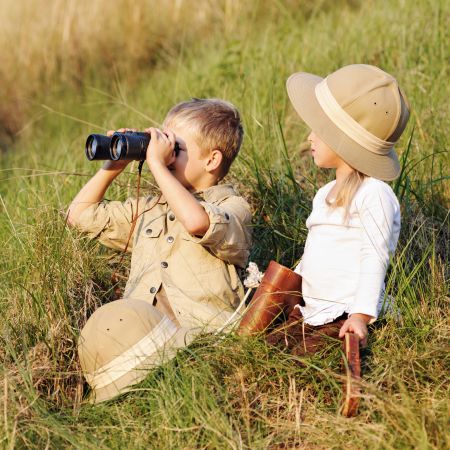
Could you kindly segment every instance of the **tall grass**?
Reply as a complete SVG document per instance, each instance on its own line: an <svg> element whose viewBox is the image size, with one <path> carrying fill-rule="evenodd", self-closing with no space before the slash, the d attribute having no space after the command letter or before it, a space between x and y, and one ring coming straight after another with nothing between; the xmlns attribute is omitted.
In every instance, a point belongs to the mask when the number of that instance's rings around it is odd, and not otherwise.
<svg viewBox="0 0 450 450"><path fill-rule="evenodd" d="M77 87L58 70L48 77L57 86L45 99L46 110L34 105L22 123L31 123L18 136L14 147L0 158L0 235L2 243L0 309L3 318L0 339L1 445L5 447L146 448L402 448L437 449L449 447L448 262L449 257L448 196L448 83L447 50L449 5L443 1L421 0L415 3L398 0L358 2L343 1L297 2L205 2L202 9L188 2L168 2L167 14L154 18L165 33L170 27L174 7L187 8L179 33L164 35L164 44L154 43L155 60L141 71L132 51L120 54L132 72L115 71L108 81L104 75L116 56L96 46L96 39L82 41L102 68L98 73L80 73ZM283 82L291 72L303 70L324 75L345 64L357 62L377 64L397 76L412 105L412 120L397 149L402 159L403 173L393 186L402 204L402 225L399 247L388 275L387 292L395 297L400 318L379 320L371 330L364 371L364 399L359 417L344 420L337 413L340 397L340 343L332 341L325 353L300 359L268 348L262 341L243 341L231 335L220 341L207 335L177 355L176 359L154 371L132 393L96 407L81 404L86 388L75 356L78 332L94 309L112 298L110 277L119 260L116 255L65 227L62 211L99 165L87 162L82 152L86 134L127 125L139 127L162 122L165 112L177 101L190 97L223 97L235 103L242 112L246 132L244 147L229 177L253 205L255 246L250 257L264 267L272 258L292 267L301 254L306 234L305 224L315 189L331 178L332 173L317 171L300 145L308 132L288 103ZM131 167L107 192L108 198L123 199L134 193L135 168ZM102 2L82 3L67 17L90 20L90 30ZM102 13L116 17L128 31L133 22L125 1L115 11L105 5ZM104 45L119 49L137 44L110 33ZM154 182L146 170L143 188L154 192ZM56 9L73 4L54 2L49 5ZM57 54L57 47L47 47L50 55ZM25 3L18 2L12 7L23 10ZM75 34L66 43L75 46ZM120 269L126 278L127 263Z"/></svg>
<svg viewBox="0 0 450 450"><path fill-rule="evenodd" d="M219 31L227 35L232 33L241 14L248 15L251 8L242 0L164 0L116 0L112 2L101 0L90 1L84 0L36 0L32 2L5 0L0 3L0 16L2 20L0 31L0 45L3 49L0 70L0 84L2 88L2 101L0 107L0 131L14 137L28 124L27 119L33 105L46 98L50 94L57 95L60 90L70 88L81 89L87 82L110 87L113 80L123 76L131 87L137 80L137 74L169 59L178 57L185 47L198 39Z"/></svg>

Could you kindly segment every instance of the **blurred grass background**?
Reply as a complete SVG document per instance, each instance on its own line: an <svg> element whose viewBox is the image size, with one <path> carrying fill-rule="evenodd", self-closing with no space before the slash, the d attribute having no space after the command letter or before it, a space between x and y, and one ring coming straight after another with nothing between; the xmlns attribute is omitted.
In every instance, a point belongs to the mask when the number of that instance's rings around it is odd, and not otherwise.
<svg viewBox="0 0 450 450"><path fill-rule="evenodd" d="M3 448L297 448L448 448L449 384L448 262L449 258L449 160L448 156L449 94L449 3L443 0L342 0L296 1L190 0L44 1L4 0L0 3L2 63L0 67L1 100L0 105L0 237L2 245L0 307L2 317L0 341L0 441ZM263 269L272 258L292 267L300 256L306 235L305 222L315 190L332 177L332 172L317 171L301 144L309 132L290 106L284 88L286 77L298 70L324 75L350 63L376 64L396 76L412 104L412 119L397 148L404 167L401 177L392 184L402 204L402 231L398 249L388 276L387 293L395 296L401 320L379 320L371 331L364 378L365 396L359 417L348 420L337 415L340 398L340 350L337 341L323 354L301 359L270 350L261 341L242 341L232 336L218 342L207 336L179 354L175 360L154 371L132 394L96 407L80 404L86 390L76 358L76 341L79 331L94 309L112 298L110 278L118 259L115 254L65 228L62 211L99 165L86 161L83 150L87 134L125 126L142 127L161 122L172 104L190 97L222 97L236 104L242 113L246 133L244 146L228 177L251 202L254 212L254 248L251 256ZM107 192L107 198L124 199L135 190L136 167L131 166ZM142 184L150 193L156 188L147 170Z"/></svg>

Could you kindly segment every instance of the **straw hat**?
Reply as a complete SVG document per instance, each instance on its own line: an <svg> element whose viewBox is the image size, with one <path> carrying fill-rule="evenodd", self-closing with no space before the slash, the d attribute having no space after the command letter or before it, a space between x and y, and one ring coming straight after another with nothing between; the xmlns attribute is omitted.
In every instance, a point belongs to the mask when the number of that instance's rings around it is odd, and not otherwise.
<svg viewBox="0 0 450 450"><path fill-rule="evenodd" d="M179 328L169 319L150 304L144 301L127 299L114 301L104 305L93 313L82 330L78 343L78 352L81 365L84 375L92 390L89 402L98 403L130 390L131 386L144 379L149 370L169 359L175 355L177 349L188 344L193 339L187 336L185 329Z"/></svg>
<svg viewBox="0 0 450 450"><path fill-rule="evenodd" d="M400 169L399 162L393 146L404 131L409 118L409 105L395 78L375 66L359 64L345 66L324 78L315 75L301 72L292 74L286 82L289 97L296 111L309 127L349 165L365 174L381 180L393 180L399 175Z"/></svg>

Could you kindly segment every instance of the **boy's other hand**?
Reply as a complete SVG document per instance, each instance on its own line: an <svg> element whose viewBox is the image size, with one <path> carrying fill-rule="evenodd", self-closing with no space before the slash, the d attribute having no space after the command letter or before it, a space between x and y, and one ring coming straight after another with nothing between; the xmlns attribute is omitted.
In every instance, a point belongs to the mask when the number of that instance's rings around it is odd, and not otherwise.
<svg viewBox="0 0 450 450"><path fill-rule="evenodd" d="M176 158L174 150L176 139L175 133L167 129L163 131L152 127L144 130L149 133L151 137L149 145L147 149L147 156L146 160L151 170L153 164L157 163L166 166L166 167L175 162Z"/></svg>
<svg viewBox="0 0 450 450"><path fill-rule="evenodd" d="M339 337L343 338L346 332L353 332L359 337L361 345L364 348L367 344L367 337L368 333L367 324L371 317L364 314L352 314L344 323L341 328L339 333Z"/></svg>
<svg viewBox="0 0 450 450"><path fill-rule="evenodd" d="M134 132L138 131L136 130L138 129L130 128L120 128L117 130L108 130L106 134L109 138L110 137L116 132L124 133L129 131Z"/></svg>

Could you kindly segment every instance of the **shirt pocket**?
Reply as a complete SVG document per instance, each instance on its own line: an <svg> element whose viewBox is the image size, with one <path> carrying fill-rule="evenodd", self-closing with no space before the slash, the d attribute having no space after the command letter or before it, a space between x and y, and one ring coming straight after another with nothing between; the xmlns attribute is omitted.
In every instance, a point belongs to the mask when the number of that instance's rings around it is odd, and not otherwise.
<svg viewBox="0 0 450 450"><path fill-rule="evenodd" d="M182 245L179 250L182 254L184 259L189 267L190 270L197 274L201 273L205 274L217 271L223 269L224 263L221 259L214 255L210 249L196 242L188 235L181 236L182 241Z"/></svg>
<svg viewBox="0 0 450 450"><path fill-rule="evenodd" d="M137 231L134 243L134 253L141 254L148 253L149 251L153 251L157 245L158 239L162 233L164 228L164 220L158 219L154 220L147 221L140 225Z"/></svg>

